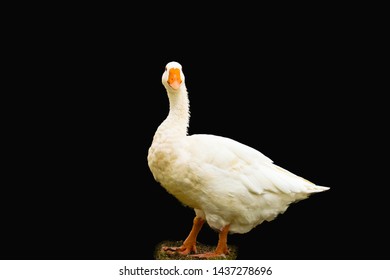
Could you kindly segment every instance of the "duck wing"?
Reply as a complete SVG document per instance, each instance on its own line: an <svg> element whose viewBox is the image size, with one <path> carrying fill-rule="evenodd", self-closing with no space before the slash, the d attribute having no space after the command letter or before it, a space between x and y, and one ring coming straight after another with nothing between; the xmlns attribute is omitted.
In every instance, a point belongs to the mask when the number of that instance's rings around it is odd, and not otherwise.
<svg viewBox="0 0 390 280"><path fill-rule="evenodd" d="M251 193L260 194L266 192L283 193L287 194L298 193L306 194L323 191L329 189L326 187L318 186L311 182L285 169L274 164L272 160L257 150L251 147L229 138L207 134L195 134L187 137L187 148L191 158L191 165L195 166L200 176L207 178L210 183L215 185L224 183L228 186L235 184L235 188L240 187L245 189Z"/></svg>

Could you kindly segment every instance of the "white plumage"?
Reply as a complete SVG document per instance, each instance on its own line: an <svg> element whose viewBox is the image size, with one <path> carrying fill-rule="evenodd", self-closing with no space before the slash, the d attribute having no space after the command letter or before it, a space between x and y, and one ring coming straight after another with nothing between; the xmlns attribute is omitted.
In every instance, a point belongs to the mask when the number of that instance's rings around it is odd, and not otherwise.
<svg viewBox="0 0 390 280"><path fill-rule="evenodd" d="M264 221L272 221L279 214L284 212L291 203L307 198L310 194L327 190L327 187L319 186L276 165L267 157L257 150L229 138L207 134L200 134L188 135L187 130L189 123L189 103L185 80L181 65L175 61L167 64L162 77L162 82L166 89L169 99L170 109L167 117L158 128L154 136L153 141L148 153L148 163L155 180L161 184L166 190L184 204L195 209L196 215L192 231L181 247L175 248L166 248L166 250L178 251L185 255L196 251L196 237L205 220L213 228L220 232L218 245L215 252L198 256L203 257L209 257L228 253L226 242L228 232L233 233L246 233Z"/></svg>

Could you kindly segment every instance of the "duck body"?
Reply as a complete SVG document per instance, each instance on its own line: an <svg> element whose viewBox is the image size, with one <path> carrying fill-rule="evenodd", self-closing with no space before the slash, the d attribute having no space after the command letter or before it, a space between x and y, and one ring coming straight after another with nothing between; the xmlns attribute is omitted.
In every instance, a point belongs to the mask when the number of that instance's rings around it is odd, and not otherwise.
<svg viewBox="0 0 390 280"><path fill-rule="evenodd" d="M157 129L148 152L148 165L156 181L183 204L194 209L196 214L194 225L196 229L195 239L203 221L207 222L209 226L220 232L233 233L246 233L264 221L271 221L286 210L291 203L307 198L310 194L327 190L328 188L317 185L274 164L272 160L257 150L230 138L208 134L198 134L188 135L187 130L189 123L189 101L181 65L176 62L169 62L162 78L163 84L166 88L170 104L170 110L168 116ZM189 246L184 246L181 251L188 253L195 251L194 241L190 234L187 239L192 239ZM226 246L221 246L217 254L226 253Z"/></svg>
<svg viewBox="0 0 390 280"><path fill-rule="evenodd" d="M196 210L197 216L204 218L212 228L219 230L229 224L231 233L245 233L265 221L271 221L286 210L290 203L306 198L312 193L322 191L323 189L304 179L278 166L274 165L272 161L257 150L231 139L219 136L204 134L197 134L189 136L175 138L161 142L157 141L152 144L150 152L150 168L156 180L171 194L184 204Z"/></svg>

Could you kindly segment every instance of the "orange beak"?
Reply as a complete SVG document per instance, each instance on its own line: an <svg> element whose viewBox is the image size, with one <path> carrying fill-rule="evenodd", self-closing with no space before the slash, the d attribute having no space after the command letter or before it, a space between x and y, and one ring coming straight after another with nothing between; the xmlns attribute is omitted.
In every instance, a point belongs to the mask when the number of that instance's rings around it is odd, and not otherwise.
<svg viewBox="0 0 390 280"><path fill-rule="evenodd" d="M180 86L182 82L180 75L180 70L177 68L172 68L169 70L168 83L173 89L177 90Z"/></svg>

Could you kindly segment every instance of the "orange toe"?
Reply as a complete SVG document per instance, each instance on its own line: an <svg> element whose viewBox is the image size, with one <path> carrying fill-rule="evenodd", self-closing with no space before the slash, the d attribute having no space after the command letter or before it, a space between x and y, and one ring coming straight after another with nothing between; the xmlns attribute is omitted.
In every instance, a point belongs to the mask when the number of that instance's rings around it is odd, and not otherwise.
<svg viewBox="0 0 390 280"><path fill-rule="evenodd" d="M197 254L191 256L194 257L204 259L217 258L222 257L226 258L226 255L224 254L217 253L213 252L215 253L210 252L212 253L209 253Z"/></svg>
<svg viewBox="0 0 390 280"><path fill-rule="evenodd" d="M195 243L184 242L182 246L178 247L164 247L161 249L169 254L178 253L183 255L187 255L191 253L196 253L196 247Z"/></svg>

